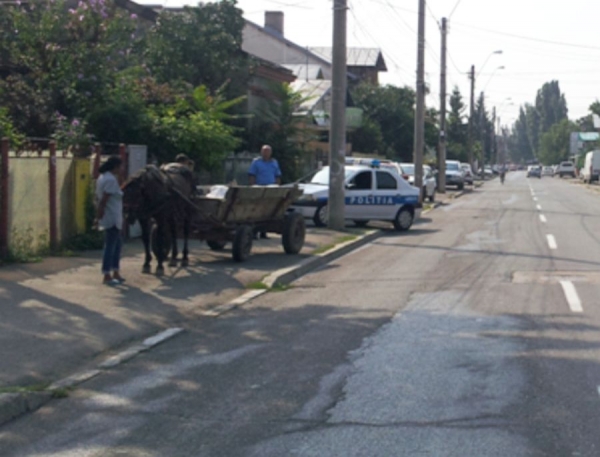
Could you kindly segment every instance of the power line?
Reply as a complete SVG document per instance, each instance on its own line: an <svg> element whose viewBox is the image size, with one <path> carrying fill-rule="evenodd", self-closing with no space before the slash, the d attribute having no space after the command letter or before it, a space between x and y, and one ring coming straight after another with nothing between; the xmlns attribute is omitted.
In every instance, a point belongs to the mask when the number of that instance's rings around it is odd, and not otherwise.
<svg viewBox="0 0 600 457"><path fill-rule="evenodd" d="M457 1L454 7L448 17L448 19L450 19L460 4L462 0L457 0Z"/></svg>
<svg viewBox="0 0 600 457"><path fill-rule="evenodd" d="M548 44L570 47L578 48L583 49L587 49L600 51L600 47L570 43L568 43L525 36L489 29L454 22L454 24L464 27L500 35L525 40Z"/></svg>

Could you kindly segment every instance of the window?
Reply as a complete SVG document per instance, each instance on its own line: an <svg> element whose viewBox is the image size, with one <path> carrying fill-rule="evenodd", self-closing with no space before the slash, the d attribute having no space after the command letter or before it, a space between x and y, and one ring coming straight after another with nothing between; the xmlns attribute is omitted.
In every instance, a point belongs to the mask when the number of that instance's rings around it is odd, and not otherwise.
<svg viewBox="0 0 600 457"><path fill-rule="evenodd" d="M372 190L372 171L364 171L357 174L350 182L352 189L357 190Z"/></svg>
<svg viewBox="0 0 600 457"><path fill-rule="evenodd" d="M391 174L381 171L377 171L377 189L383 190L386 189L397 189L397 183L395 178Z"/></svg>

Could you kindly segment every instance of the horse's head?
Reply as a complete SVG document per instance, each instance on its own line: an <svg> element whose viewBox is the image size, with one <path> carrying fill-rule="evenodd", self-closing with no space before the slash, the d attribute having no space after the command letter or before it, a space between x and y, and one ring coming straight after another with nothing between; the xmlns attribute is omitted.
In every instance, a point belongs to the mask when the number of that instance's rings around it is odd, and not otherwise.
<svg viewBox="0 0 600 457"><path fill-rule="evenodd" d="M142 219L150 217L163 208L168 196L168 190L162 173L154 165L148 165L127 181L123 188L123 207L128 222L133 223L137 219Z"/></svg>

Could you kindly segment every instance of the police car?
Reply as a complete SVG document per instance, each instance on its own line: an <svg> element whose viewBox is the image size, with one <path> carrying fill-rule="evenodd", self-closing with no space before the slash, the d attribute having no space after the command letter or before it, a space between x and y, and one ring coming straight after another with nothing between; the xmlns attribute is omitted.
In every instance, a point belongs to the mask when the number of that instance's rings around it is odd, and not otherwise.
<svg viewBox="0 0 600 457"><path fill-rule="evenodd" d="M345 166L345 219L354 221L357 226L364 226L371 220L392 221L396 230L403 231L408 230L415 219L420 217L422 205L419 201L419 191L397 174L384 168L379 168L377 162L370 166L360 165ZM294 210L300 212L305 218L312 219L316 226L327 226L328 210L329 167L323 167L312 179L310 183L302 185L303 194L293 205Z"/></svg>

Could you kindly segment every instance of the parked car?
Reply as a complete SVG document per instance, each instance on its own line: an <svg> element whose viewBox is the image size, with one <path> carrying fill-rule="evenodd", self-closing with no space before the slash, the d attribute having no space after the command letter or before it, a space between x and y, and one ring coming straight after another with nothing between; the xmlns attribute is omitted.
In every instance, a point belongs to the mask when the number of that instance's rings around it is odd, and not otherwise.
<svg viewBox="0 0 600 457"><path fill-rule="evenodd" d="M483 173L484 177L492 177L495 175L491 166L484 166Z"/></svg>
<svg viewBox="0 0 600 457"><path fill-rule="evenodd" d="M432 170L428 165L423 165L423 197L428 199L431 203L435 200L436 180ZM400 163L399 165L402 171L402 177L410 183L408 184L414 185L414 163Z"/></svg>
<svg viewBox="0 0 600 457"><path fill-rule="evenodd" d="M554 168L551 166L545 166L542 168L541 175L542 176L553 176L554 174Z"/></svg>
<svg viewBox="0 0 600 457"><path fill-rule="evenodd" d="M527 169L527 177L534 177L541 178L541 173L542 167L538 165L529 165Z"/></svg>
<svg viewBox="0 0 600 457"><path fill-rule="evenodd" d="M396 229L402 231L407 230L411 227L414 220L420 217L422 205L419 201L419 190L412 186L398 174L384 168L380 168L376 165L371 167L364 165L350 165L345 167L345 219L354 221L358 226L364 226L371 220L391 221ZM293 204L293 209L299 212L306 218L312 219L316 226L327 226L328 214L329 180L329 167L326 166L316 173L310 183L301 185L304 194Z"/></svg>
<svg viewBox="0 0 600 457"><path fill-rule="evenodd" d="M472 185L473 185L474 176L470 165L466 163L461 163L460 165L462 169L464 172L464 178L465 184Z"/></svg>
<svg viewBox="0 0 600 457"><path fill-rule="evenodd" d="M580 174L584 182L590 183L599 179L600 173L600 150L589 151L586 155L583 168Z"/></svg>
<svg viewBox="0 0 600 457"><path fill-rule="evenodd" d="M465 179L465 175L463 170L459 161L451 160L446 160L446 185L457 186L458 190L462 190L464 187Z"/></svg>
<svg viewBox="0 0 600 457"><path fill-rule="evenodd" d="M569 161L564 161L559 164L557 172L560 178L564 176L570 176L574 178L576 175L575 167L573 162Z"/></svg>

